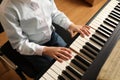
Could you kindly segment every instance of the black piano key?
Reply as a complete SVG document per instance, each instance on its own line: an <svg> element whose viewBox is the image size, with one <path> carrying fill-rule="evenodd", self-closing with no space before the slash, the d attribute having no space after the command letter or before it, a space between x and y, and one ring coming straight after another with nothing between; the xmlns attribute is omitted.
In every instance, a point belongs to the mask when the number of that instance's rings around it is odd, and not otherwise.
<svg viewBox="0 0 120 80"><path fill-rule="evenodd" d="M120 8L119 2L117 6L119 6Z"/></svg>
<svg viewBox="0 0 120 80"><path fill-rule="evenodd" d="M97 56L98 52L97 52L90 47L86 45L84 45L83 48L84 48L89 51L89 52L95 56Z"/></svg>
<svg viewBox="0 0 120 80"><path fill-rule="evenodd" d="M76 76L79 78L81 78L83 76L81 75L69 66L67 66L66 69L67 69L71 72Z"/></svg>
<svg viewBox="0 0 120 80"><path fill-rule="evenodd" d="M90 43L88 42L87 41L86 45L90 46L95 50L99 52L100 52L100 49L99 49Z"/></svg>
<svg viewBox="0 0 120 80"><path fill-rule="evenodd" d="M88 69L82 65L75 60L73 59L71 62L75 65L80 69L84 71L84 72Z"/></svg>
<svg viewBox="0 0 120 80"><path fill-rule="evenodd" d="M100 42L100 41L93 37L92 37L89 39L95 42L101 46L103 47L104 45L104 43Z"/></svg>
<svg viewBox="0 0 120 80"><path fill-rule="evenodd" d="M80 56L78 55L76 55L75 58L79 61L83 62L86 66L90 66L90 63L88 62Z"/></svg>
<svg viewBox="0 0 120 80"><path fill-rule="evenodd" d="M120 5L115 6L119 8L120 8Z"/></svg>
<svg viewBox="0 0 120 80"><path fill-rule="evenodd" d="M113 13L117 15L120 15L120 12L118 12L114 10L109 14L113 14Z"/></svg>
<svg viewBox="0 0 120 80"><path fill-rule="evenodd" d="M101 27L97 28L109 35L113 34L106 29L106 28Z"/></svg>
<svg viewBox="0 0 120 80"><path fill-rule="evenodd" d="M113 24L117 26L118 24L107 18L104 20L106 20Z"/></svg>
<svg viewBox="0 0 120 80"><path fill-rule="evenodd" d="M118 11L120 11L120 9L117 7L113 8Z"/></svg>
<svg viewBox="0 0 120 80"><path fill-rule="evenodd" d="M90 59L94 60L95 58L95 56L91 55L91 53L86 50L84 48L79 51L81 52L85 55L89 57Z"/></svg>
<svg viewBox="0 0 120 80"><path fill-rule="evenodd" d="M113 15L117 17L118 18L120 18L120 15L117 14L117 11L116 13L112 12L111 11L110 15Z"/></svg>
<svg viewBox="0 0 120 80"><path fill-rule="evenodd" d="M64 70L61 72L71 80L77 80L69 74L69 73Z"/></svg>
<svg viewBox="0 0 120 80"><path fill-rule="evenodd" d="M116 5L115 8L117 8L118 11L120 11L120 6L118 5Z"/></svg>
<svg viewBox="0 0 120 80"><path fill-rule="evenodd" d="M120 3L117 4L120 5Z"/></svg>
<svg viewBox="0 0 120 80"><path fill-rule="evenodd" d="M63 76L59 75L58 78L58 80L66 80Z"/></svg>
<svg viewBox="0 0 120 80"><path fill-rule="evenodd" d="M120 6L118 5L115 7L119 9L120 12Z"/></svg>
<svg viewBox="0 0 120 80"><path fill-rule="evenodd" d="M111 37L110 36L99 29L97 30L96 31L96 32L102 35L107 38Z"/></svg>
<svg viewBox="0 0 120 80"><path fill-rule="evenodd" d="M114 9L116 8L119 12L120 9L118 5L116 5Z"/></svg>
<svg viewBox="0 0 120 80"><path fill-rule="evenodd" d="M108 21L104 20L103 22L108 25L114 28L116 28L116 25L113 24Z"/></svg>
<svg viewBox="0 0 120 80"><path fill-rule="evenodd" d="M105 26L101 24L100 26L112 33L113 31Z"/></svg>
<svg viewBox="0 0 120 80"><path fill-rule="evenodd" d="M106 41L99 37L99 36L95 34L91 35L96 38L102 42L105 43Z"/></svg>
<svg viewBox="0 0 120 80"><path fill-rule="evenodd" d="M97 55L101 50L96 47L92 44L88 42L87 41L86 46L87 46L91 48L91 49L95 51L94 55Z"/></svg>
<svg viewBox="0 0 120 80"><path fill-rule="evenodd" d="M117 6L120 8L120 7L119 3Z"/></svg>
<svg viewBox="0 0 120 80"><path fill-rule="evenodd" d="M108 15L109 17L114 19L115 20L119 22L120 20L120 18L117 17L113 15Z"/></svg>

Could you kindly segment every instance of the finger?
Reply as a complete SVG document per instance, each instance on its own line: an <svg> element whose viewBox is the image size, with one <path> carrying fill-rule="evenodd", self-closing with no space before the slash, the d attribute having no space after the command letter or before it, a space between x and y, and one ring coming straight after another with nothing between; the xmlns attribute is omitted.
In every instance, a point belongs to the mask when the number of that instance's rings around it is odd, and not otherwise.
<svg viewBox="0 0 120 80"><path fill-rule="evenodd" d="M90 34L90 30L89 32L90 28L90 27L86 29L87 33Z"/></svg>
<svg viewBox="0 0 120 80"><path fill-rule="evenodd" d="M68 29L69 33L70 31L71 37L74 37L75 33L75 31L69 30Z"/></svg>
<svg viewBox="0 0 120 80"><path fill-rule="evenodd" d="M53 57L59 62L62 63L63 61L60 57L56 56Z"/></svg>
<svg viewBox="0 0 120 80"><path fill-rule="evenodd" d="M57 55L58 57L65 61L71 59L69 57L64 54L61 53Z"/></svg>
<svg viewBox="0 0 120 80"><path fill-rule="evenodd" d="M83 37L85 37L84 34L85 33L81 30L79 30L80 35Z"/></svg>
<svg viewBox="0 0 120 80"><path fill-rule="evenodd" d="M83 31L85 35L89 36L90 34L89 30L85 29Z"/></svg>
<svg viewBox="0 0 120 80"><path fill-rule="evenodd" d="M68 51L62 50L58 52L61 53L56 56L59 56L61 59L66 60L67 60L71 58L73 56L67 52Z"/></svg>
<svg viewBox="0 0 120 80"><path fill-rule="evenodd" d="M64 48L63 50L62 48L61 54L62 54L70 59L72 57L71 50L66 48Z"/></svg>
<svg viewBox="0 0 120 80"><path fill-rule="evenodd" d="M86 25L83 27L87 27L85 28L89 29L91 28L91 26Z"/></svg>
<svg viewBox="0 0 120 80"><path fill-rule="evenodd" d="M66 51L71 54L72 51L68 48L61 48L61 49Z"/></svg>

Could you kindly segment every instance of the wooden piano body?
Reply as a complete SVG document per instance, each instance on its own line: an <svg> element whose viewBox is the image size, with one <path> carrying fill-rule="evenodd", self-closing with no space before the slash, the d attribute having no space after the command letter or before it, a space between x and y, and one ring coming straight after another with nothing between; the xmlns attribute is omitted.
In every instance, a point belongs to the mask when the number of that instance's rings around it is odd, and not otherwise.
<svg viewBox="0 0 120 80"><path fill-rule="evenodd" d="M93 6L99 3L101 0L84 0L87 2L91 5Z"/></svg>

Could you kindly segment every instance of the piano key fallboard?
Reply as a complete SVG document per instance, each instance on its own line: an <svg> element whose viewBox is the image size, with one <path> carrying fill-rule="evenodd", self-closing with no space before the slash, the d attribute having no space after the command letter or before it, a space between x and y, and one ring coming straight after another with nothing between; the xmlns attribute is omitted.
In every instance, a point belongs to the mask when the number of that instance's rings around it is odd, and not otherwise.
<svg viewBox="0 0 120 80"><path fill-rule="evenodd" d="M120 23L119 25L120 19L120 1L118 0L109 0L99 11L87 24L87 25L91 26L90 33L91 31L91 35L88 37L83 38L78 34L76 38L69 47L73 50L73 54L72 52L73 58L72 56L71 60L61 63L60 63L56 61L40 79L41 80L96 80L96 78L102 66L109 55L111 51L116 43L120 36Z"/></svg>

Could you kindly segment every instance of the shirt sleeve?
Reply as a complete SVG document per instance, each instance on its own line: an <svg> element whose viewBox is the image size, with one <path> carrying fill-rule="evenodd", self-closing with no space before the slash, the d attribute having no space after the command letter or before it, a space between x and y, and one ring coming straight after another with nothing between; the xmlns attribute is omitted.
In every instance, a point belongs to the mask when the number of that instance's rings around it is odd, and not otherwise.
<svg viewBox="0 0 120 80"><path fill-rule="evenodd" d="M7 34L9 40L13 48L17 50L20 54L27 55L42 55L42 53L44 46L42 46L33 42L30 42L29 39L26 34L22 31L19 21L15 12L11 9L12 10L7 10L7 11L2 13L1 11L0 16L0 23L1 21L3 28L4 26L5 31Z"/></svg>
<svg viewBox="0 0 120 80"><path fill-rule="evenodd" d="M64 13L57 9L56 5L55 4L54 0L51 0L52 6L52 11L53 9L52 15L52 19L53 23L55 23L59 25L65 29L69 29L68 28L72 23L70 20Z"/></svg>

